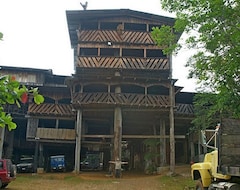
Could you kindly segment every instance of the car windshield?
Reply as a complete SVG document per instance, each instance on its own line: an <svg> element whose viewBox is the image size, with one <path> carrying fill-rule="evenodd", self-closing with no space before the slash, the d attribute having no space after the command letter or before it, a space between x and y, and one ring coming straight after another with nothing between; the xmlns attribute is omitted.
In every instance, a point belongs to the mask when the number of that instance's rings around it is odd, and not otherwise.
<svg viewBox="0 0 240 190"><path fill-rule="evenodd" d="M20 163L32 163L33 162L33 158L22 158L20 161Z"/></svg>

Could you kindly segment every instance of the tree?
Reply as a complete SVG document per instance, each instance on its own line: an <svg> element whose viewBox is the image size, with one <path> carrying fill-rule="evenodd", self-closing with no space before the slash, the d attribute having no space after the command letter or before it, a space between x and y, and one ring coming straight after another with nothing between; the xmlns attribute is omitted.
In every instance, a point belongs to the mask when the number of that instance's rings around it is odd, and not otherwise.
<svg viewBox="0 0 240 190"><path fill-rule="evenodd" d="M17 127L16 123L14 123L10 113L6 113L3 108L8 104L15 104L19 107L23 104L27 103L28 99L31 97L33 97L35 103L38 104L42 103L44 101L44 97L38 93L38 88L32 88L28 89L26 86L22 85L17 81L16 80L14 76L13 76L3 75L5 76L0 76L0 127L4 127L7 126L9 130L15 129ZM2 40L3 36L3 35L0 31L0 40Z"/></svg>
<svg viewBox="0 0 240 190"><path fill-rule="evenodd" d="M203 104L209 108L203 112L201 116L202 118L204 116L209 119L217 116L221 117L221 114L228 114L234 117L240 117L240 11L239 0L201 0L197 1L191 0L160 0L162 4L162 8L167 11L172 12L176 14L176 21L173 29L174 33L179 32L186 32L188 36L185 42L188 48L198 50L188 61L186 66L190 68L189 78L197 78L199 86L198 90L199 94L195 101L194 105L202 105L209 97L214 96L214 101L209 104ZM158 38L159 34L163 35L164 30L160 28L153 28L153 37ZM168 44L168 48L173 52L177 48L172 46ZM156 41L160 47L167 45L161 42ZM170 36L169 34L165 34L162 38ZM200 107L196 106L196 114ZM205 108L205 107L199 111L202 112Z"/></svg>

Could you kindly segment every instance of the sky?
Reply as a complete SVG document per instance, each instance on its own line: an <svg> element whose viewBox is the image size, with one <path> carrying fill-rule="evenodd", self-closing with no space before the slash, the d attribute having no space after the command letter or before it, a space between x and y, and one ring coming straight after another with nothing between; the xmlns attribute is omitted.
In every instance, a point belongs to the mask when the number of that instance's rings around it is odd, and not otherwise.
<svg viewBox="0 0 240 190"><path fill-rule="evenodd" d="M51 69L53 74L71 76L74 72L73 51L71 48L66 17L66 10L82 10L80 2L85 3L85 0L1 0L0 7L0 32L4 33L3 41L0 41L0 65L5 66L22 67L44 69ZM88 10L103 9L129 9L164 16L174 17L174 15L166 12L161 9L160 0L88 0ZM178 80L175 85L184 87L182 91L189 92L195 92L195 80L187 78L188 74L188 70L185 66L187 59L193 52L185 49L180 51L177 56L173 56L173 78Z"/></svg>

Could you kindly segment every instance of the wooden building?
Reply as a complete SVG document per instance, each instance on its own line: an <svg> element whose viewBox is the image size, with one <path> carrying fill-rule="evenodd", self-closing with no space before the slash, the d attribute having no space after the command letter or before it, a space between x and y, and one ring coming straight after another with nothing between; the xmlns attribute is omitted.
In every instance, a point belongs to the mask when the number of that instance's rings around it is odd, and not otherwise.
<svg viewBox="0 0 240 190"><path fill-rule="evenodd" d="M157 165L175 164L175 154L180 156L176 156L176 161L183 161L187 159L181 151L186 151L186 146L185 135L190 125L191 118L193 113L192 106L188 100L183 100L179 93L182 88L174 85L175 81L171 76L172 68L170 59L162 53L162 49L157 46L151 36L152 27L161 27L161 25L168 25L173 26L174 22L173 18L166 17L125 9L118 10L97 10L67 11L67 18L71 44L74 51L74 59L75 73L72 77L67 79L67 84L71 91L72 107L76 110L77 116L76 131L75 170L79 171L79 165L81 157L81 148L91 149L101 151L107 150L108 160L115 160L123 157L124 152L123 147L123 142L127 142L130 154L128 158L131 168L135 167L134 155L139 155L141 162L144 162L144 155L147 151L143 144L144 140L149 139L159 140L160 144L160 158ZM175 103L175 96L182 100ZM175 153L175 140L176 142L176 151Z"/></svg>
<svg viewBox="0 0 240 190"><path fill-rule="evenodd" d="M170 25L174 24L175 19L126 9L118 10L94 10L70 11L66 12L71 45L74 50L74 61L75 73L71 76L63 76L53 75L51 71L34 69L1 67L0 74L20 75L15 78L26 85L38 87L45 100L40 106L30 102L22 107L22 112L15 120L19 126L15 132L12 148L13 155L18 157L22 154L28 154L35 155L36 167L48 168L48 156L64 154L70 167L78 173L81 169L80 163L87 152L102 152L104 168L108 169L109 161L119 158L128 162L129 169L145 169L146 162L152 162L156 167L189 162L189 151L187 134L194 116L192 103L194 94L181 92L182 88L174 85L176 80L171 78L171 61L162 53L162 49L158 47L151 37L151 30L153 26ZM158 155L146 161L146 155L153 152ZM156 143L153 148L146 142L148 141ZM174 162L171 162L171 153L174 153ZM174 141L174 146L170 142L171 134Z"/></svg>
<svg viewBox="0 0 240 190"><path fill-rule="evenodd" d="M6 129L5 134L4 150L3 157L12 158L15 163L18 163L21 156L35 156L35 161L39 161L38 166L35 167L41 167L48 168L48 158L52 155L65 154L70 155L74 154L75 130L75 114L72 110L70 94L69 88L65 84L65 80L66 76L53 75L52 70L48 70L28 68L11 67L1 66L0 75L13 75L22 84L29 87L38 87L40 93L44 96L45 100L43 104L37 105L30 100L27 104L22 104L20 109L15 105L9 105L4 109L9 113L11 113L17 125L17 129L10 132ZM74 162L74 158L72 161L72 156L66 157L70 162Z"/></svg>

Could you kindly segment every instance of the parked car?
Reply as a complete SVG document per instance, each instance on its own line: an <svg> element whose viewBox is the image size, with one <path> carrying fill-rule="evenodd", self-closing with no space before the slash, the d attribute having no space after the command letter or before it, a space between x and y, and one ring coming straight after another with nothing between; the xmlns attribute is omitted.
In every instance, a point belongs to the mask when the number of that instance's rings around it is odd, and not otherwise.
<svg viewBox="0 0 240 190"><path fill-rule="evenodd" d="M50 159L50 165L52 173L54 171L66 171L65 156L63 155L58 155L54 156L51 156Z"/></svg>
<svg viewBox="0 0 240 190"><path fill-rule="evenodd" d="M8 184L12 181L16 179L16 169L15 165L12 164L11 160L7 159L0 159L0 188L2 188L2 189L6 187L7 187Z"/></svg>
<svg viewBox="0 0 240 190"><path fill-rule="evenodd" d="M34 171L34 159L31 157L23 157L25 158L21 158L19 163L17 165L17 172L20 173L33 173Z"/></svg>
<svg viewBox="0 0 240 190"><path fill-rule="evenodd" d="M85 157L86 158L82 160L80 164L81 164L81 169L84 170L102 170L103 168L103 152L87 152Z"/></svg>

